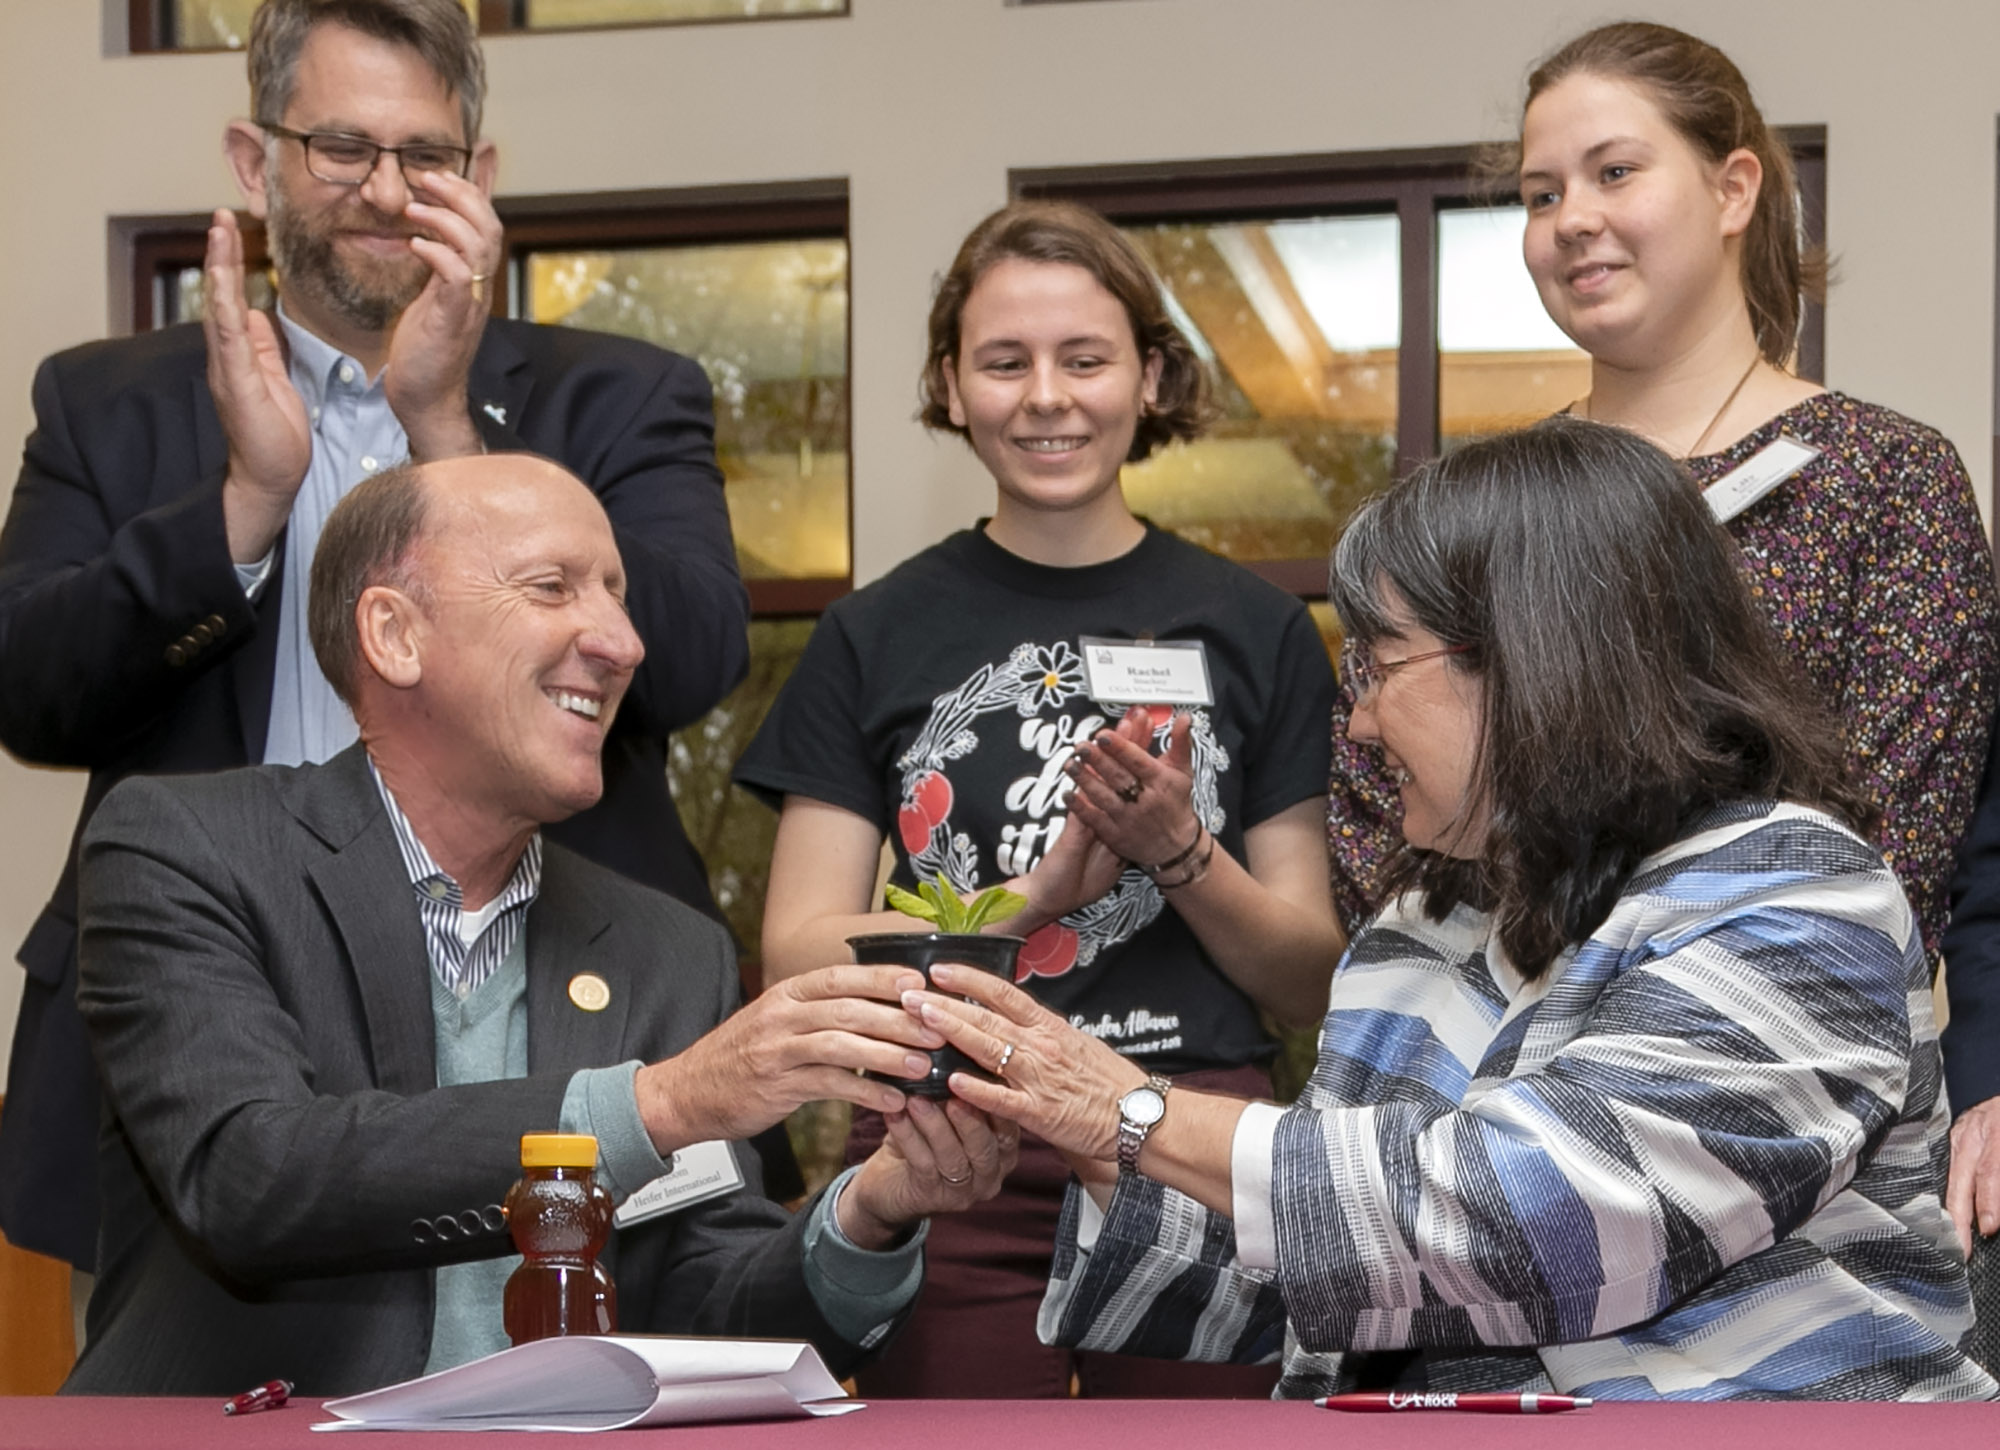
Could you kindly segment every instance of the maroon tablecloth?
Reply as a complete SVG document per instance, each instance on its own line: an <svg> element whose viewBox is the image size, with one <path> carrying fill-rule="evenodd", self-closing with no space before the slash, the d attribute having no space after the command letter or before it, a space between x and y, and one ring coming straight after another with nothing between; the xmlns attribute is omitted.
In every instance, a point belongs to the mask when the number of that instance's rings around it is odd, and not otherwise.
<svg viewBox="0 0 2000 1450"><path fill-rule="evenodd" d="M2000 1441L2000 1405L1762 1404L1731 1406L1602 1404L1585 1411L1543 1417L1414 1412L1385 1415L1336 1414L1302 1403L1197 1401L885 1401L841 1418L780 1423L610 1432L609 1447L673 1446L677 1450L1163 1450L1184 1446L1202 1450L1275 1450L1291 1446L1365 1447L1370 1450L1726 1450L1972 1450ZM354 1438L310 1433L311 1424L329 1419L313 1400L238 1418L225 1417L214 1399L0 1398L0 1450L133 1450L137 1447L198 1447L202 1450L384 1450L415 1443L446 1450L578 1443L568 1438L487 1432L424 1436L373 1432Z"/></svg>

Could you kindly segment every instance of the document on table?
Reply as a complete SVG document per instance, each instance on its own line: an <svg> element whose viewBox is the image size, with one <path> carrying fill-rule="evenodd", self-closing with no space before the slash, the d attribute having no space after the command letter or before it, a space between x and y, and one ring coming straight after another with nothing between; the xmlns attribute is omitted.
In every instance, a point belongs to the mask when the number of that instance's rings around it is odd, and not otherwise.
<svg viewBox="0 0 2000 1450"><path fill-rule="evenodd" d="M836 1415L866 1407L846 1396L811 1345L803 1342L654 1336L555 1337L517 1346L474 1362L395 1386L328 1402L323 1407L340 1419L313 1425L313 1430L523 1430L583 1432L641 1426Z"/></svg>

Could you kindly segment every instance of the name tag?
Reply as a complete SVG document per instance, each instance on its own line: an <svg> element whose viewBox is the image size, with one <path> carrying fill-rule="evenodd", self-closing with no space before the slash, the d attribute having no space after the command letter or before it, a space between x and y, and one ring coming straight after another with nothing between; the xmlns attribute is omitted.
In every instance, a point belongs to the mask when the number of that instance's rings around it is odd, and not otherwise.
<svg viewBox="0 0 2000 1450"><path fill-rule="evenodd" d="M1089 695L1095 702L1106 704L1214 705L1214 699L1203 645L1199 640L1151 642L1114 640L1084 636L1079 639Z"/></svg>
<svg viewBox="0 0 2000 1450"><path fill-rule="evenodd" d="M1739 514L1791 477L1821 453L1820 449L1789 437L1781 436L1706 488L1703 495L1716 521L1725 523Z"/></svg>
<svg viewBox="0 0 2000 1450"><path fill-rule="evenodd" d="M614 1214L614 1226L625 1228L669 1212L731 1192L746 1182L728 1141L715 1140L686 1146L676 1153L672 1169L630 1195Z"/></svg>

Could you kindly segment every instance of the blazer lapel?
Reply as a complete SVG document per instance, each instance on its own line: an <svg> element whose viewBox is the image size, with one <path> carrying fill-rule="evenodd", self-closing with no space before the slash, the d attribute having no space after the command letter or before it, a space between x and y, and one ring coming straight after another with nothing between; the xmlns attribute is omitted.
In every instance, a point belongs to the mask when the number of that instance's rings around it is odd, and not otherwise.
<svg viewBox="0 0 2000 1450"><path fill-rule="evenodd" d="M538 1073L609 1065L623 1060L626 1022L633 1001L630 965L614 948L613 916L607 904L583 882L566 852L545 842L541 888L525 924L529 1004L529 1072ZM573 991L577 978L592 974L608 988L608 994L594 992L588 982Z"/></svg>
<svg viewBox="0 0 2000 1450"><path fill-rule="evenodd" d="M319 769L301 773L292 806L297 817L332 849L308 869L344 945L360 995L378 1086L406 1096L436 1087L435 1036L429 986L431 971L422 927L410 898L408 876L361 747L356 744Z"/></svg>
<svg viewBox="0 0 2000 1450"><path fill-rule="evenodd" d="M520 451L524 446L520 439L521 419L534 387L534 375L526 356L498 322L488 322L468 376L468 392L474 420L489 448L499 451Z"/></svg>

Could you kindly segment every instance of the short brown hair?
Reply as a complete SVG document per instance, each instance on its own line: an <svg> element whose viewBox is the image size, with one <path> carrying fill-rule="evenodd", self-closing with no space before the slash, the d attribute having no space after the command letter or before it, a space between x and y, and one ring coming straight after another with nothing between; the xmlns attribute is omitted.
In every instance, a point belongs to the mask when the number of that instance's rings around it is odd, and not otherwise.
<svg viewBox="0 0 2000 1450"><path fill-rule="evenodd" d="M352 709L357 701L360 664L360 645L356 614L361 594L370 587L389 584L429 607L429 589L411 565L411 555L424 536L430 505L419 467L405 462L358 483L331 512L323 528L311 566L307 610L309 638L320 669L338 697Z"/></svg>
<svg viewBox="0 0 2000 1450"><path fill-rule="evenodd" d="M1142 461L1167 441L1194 439L1204 431L1214 412L1206 369L1168 312L1161 286L1134 245L1100 214L1071 203L1028 201L1011 204L982 220L967 237L937 289L929 319L929 346L921 383L920 421L930 429L966 435L967 430L951 421L945 377L945 362L957 360L963 310L976 283L992 266L1009 259L1072 264L1083 268L1123 305L1142 359L1157 352L1163 361L1154 406L1140 417L1126 462Z"/></svg>
<svg viewBox="0 0 2000 1450"><path fill-rule="evenodd" d="M1527 105L1567 76L1580 73L1631 82L1647 90L1675 130L1708 162L1719 163L1736 149L1748 149L1762 165L1763 180L1742 251L1742 283L1756 340L1765 360L1782 367L1795 351L1805 299L1823 301L1827 269L1823 252L1803 249L1796 173L1789 148L1766 123L1740 70L1716 47L1677 29L1643 21L1602 25L1570 41L1541 62L1527 80Z"/></svg>
<svg viewBox="0 0 2000 1450"><path fill-rule="evenodd" d="M261 124L281 123L295 87L298 60L313 29L334 22L381 40L403 45L417 52L459 102L466 146L475 145L480 131L485 83L483 56L466 7L458 0L264 0L253 17L247 49L252 119Z"/></svg>

